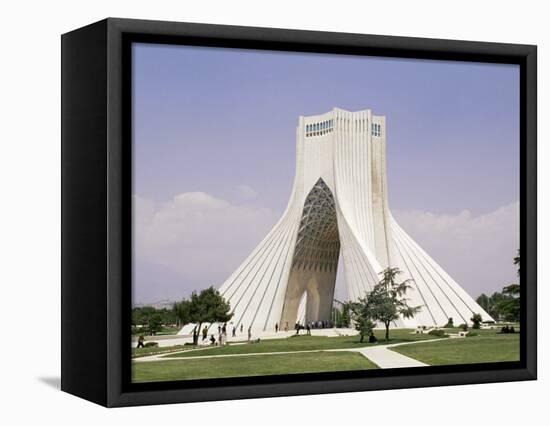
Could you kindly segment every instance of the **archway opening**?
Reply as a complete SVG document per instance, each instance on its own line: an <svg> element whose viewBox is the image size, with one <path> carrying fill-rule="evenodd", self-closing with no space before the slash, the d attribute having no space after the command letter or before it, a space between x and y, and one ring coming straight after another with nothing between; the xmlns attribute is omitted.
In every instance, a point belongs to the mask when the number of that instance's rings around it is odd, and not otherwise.
<svg viewBox="0 0 550 426"><path fill-rule="evenodd" d="M297 315L304 292L307 296L307 303L305 311L305 322L322 321L331 321L332 308L340 248L340 242L334 197L331 191L321 177L312 188L305 200L295 246L293 260L286 292L281 322L293 325L297 322L301 322Z"/></svg>

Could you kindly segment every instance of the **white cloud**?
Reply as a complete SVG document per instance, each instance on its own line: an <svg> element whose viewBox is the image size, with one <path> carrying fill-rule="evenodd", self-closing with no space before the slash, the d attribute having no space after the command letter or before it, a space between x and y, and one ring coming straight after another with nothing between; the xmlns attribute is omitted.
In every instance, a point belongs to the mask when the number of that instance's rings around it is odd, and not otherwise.
<svg viewBox="0 0 550 426"><path fill-rule="evenodd" d="M216 198L203 192L190 192L177 195L168 202L157 205L150 200L134 195L134 240L136 269L135 284L136 301L155 300L166 297L178 298L188 295L191 290L203 288L209 285L219 286L261 240L271 228L278 217L274 212L268 209L234 205L224 200Z"/></svg>
<svg viewBox="0 0 550 426"><path fill-rule="evenodd" d="M500 291L502 287L517 280L515 266L511 263L519 244L519 202L515 202L487 214L476 216L465 210L455 215L430 213L415 211L395 211L394 215L397 221L418 244L424 249L462 286L475 298L482 292Z"/></svg>
<svg viewBox="0 0 550 426"><path fill-rule="evenodd" d="M239 195L243 198L246 199L253 199L257 197L258 195L257 191L256 191L251 187L245 184L242 184L238 186Z"/></svg>

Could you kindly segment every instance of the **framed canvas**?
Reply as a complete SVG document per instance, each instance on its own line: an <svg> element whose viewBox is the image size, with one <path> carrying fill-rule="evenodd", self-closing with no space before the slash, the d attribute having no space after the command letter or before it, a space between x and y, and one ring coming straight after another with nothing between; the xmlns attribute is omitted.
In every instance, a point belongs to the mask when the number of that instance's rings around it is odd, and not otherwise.
<svg viewBox="0 0 550 426"><path fill-rule="evenodd" d="M120 406L527 380L536 379L536 46L135 20L110 18L62 35L62 390L106 406Z"/></svg>

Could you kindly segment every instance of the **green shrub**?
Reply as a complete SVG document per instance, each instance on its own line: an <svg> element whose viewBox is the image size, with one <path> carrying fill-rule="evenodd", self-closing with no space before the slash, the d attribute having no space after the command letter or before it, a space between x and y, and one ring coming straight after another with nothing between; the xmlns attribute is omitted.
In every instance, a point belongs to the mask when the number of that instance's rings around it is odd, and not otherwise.
<svg viewBox="0 0 550 426"><path fill-rule="evenodd" d="M156 347L158 346L158 342L146 342L144 345L144 347Z"/></svg>
<svg viewBox="0 0 550 426"><path fill-rule="evenodd" d="M442 337L446 336L444 330L439 329L436 329L429 331L428 335L433 335L438 337Z"/></svg>
<svg viewBox="0 0 550 426"><path fill-rule="evenodd" d="M479 329L482 321L482 317L479 313L475 313L471 319L472 323L473 323L472 328L475 329Z"/></svg>
<svg viewBox="0 0 550 426"><path fill-rule="evenodd" d="M463 324L465 323L461 324L460 323L459 328L463 331L468 331L468 327L467 324Z"/></svg>
<svg viewBox="0 0 550 426"><path fill-rule="evenodd" d="M446 325L444 325L444 328L454 328L453 319L451 316L449 319L448 317L448 321Z"/></svg>

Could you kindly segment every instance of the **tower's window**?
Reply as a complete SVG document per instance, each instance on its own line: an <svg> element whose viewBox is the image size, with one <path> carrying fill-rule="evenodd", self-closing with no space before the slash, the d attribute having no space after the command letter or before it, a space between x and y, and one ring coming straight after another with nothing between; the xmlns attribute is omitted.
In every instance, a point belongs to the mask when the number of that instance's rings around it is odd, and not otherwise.
<svg viewBox="0 0 550 426"><path fill-rule="evenodd" d="M343 119L338 118L336 119L332 119L326 120L316 123L307 124L304 126L305 132L305 137L310 137L324 135L333 132L335 126L338 121L344 122ZM348 123L354 123L352 121Z"/></svg>

